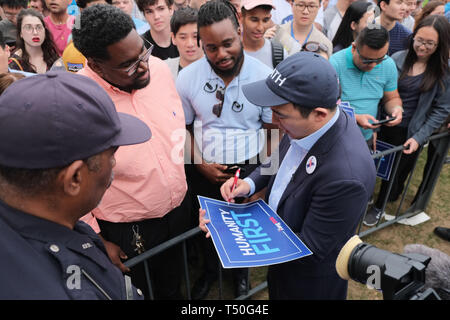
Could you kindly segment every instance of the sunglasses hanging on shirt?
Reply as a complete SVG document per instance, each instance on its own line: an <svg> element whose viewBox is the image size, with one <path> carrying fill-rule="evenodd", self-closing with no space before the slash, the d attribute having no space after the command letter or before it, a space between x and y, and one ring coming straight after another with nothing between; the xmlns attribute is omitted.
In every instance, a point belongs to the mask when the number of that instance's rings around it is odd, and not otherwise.
<svg viewBox="0 0 450 320"><path fill-rule="evenodd" d="M218 84L216 83L215 87L208 82L206 82L203 88L204 91L208 93L214 93L218 88Z"/></svg>
<svg viewBox="0 0 450 320"><path fill-rule="evenodd" d="M210 93L216 93L216 97L219 101L219 103L213 105L212 111L215 116L220 117L223 109L223 107L225 96L225 88L221 87L216 84L214 88L209 82L206 82L203 88L204 91ZM241 112L243 109L244 105L239 103L237 100L239 99L240 77L238 77L238 94L237 98L233 103L231 107L232 110L237 113Z"/></svg>
<svg viewBox="0 0 450 320"><path fill-rule="evenodd" d="M242 105L236 101L234 101L232 105L232 110L236 112L241 112L243 109L243 103Z"/></svg>

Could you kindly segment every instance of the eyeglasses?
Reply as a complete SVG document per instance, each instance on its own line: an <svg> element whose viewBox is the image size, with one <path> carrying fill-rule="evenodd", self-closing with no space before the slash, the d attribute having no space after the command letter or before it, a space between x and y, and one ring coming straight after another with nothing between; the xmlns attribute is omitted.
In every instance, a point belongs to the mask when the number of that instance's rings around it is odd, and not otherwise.
<svg viewBox="0 0 450 320"><path fill-rule="evenodd" d="M437 43L433 41L426 41L420 38L413 38L414 42L414 44L420 47L420 46L424 45L426 49L432 49L436 47L437 45Z"/></svg>
<svg viewBox="0 0 450 320"><path fill-rule="evenodd" d="M320 50L326 52L327 54L328 50L328 47L324 44L316 42L311 42L313 41L305 43L302 48L303 51L314 52L319 52Z"/></svg>
<svg viewBox="0 0 450 320"><path fill-rule="evenodd" d="M23 31L25 31L27 33L32 33L35 29L37 33L44 31L44 26L41 24L36 25L34 26L30 24L27 24L22 26Z"/></svg>
<svg viewBox="0 0 450 320"><path fill-rule="evenodd" d="M20 12L8 12L4 11L4 14L7 19L11 20L15 20L17 17L19 13Z"/></svg>
<svg viewBox="0 0 450 320"><path fill-rule="evenodd" d="M144 63L148 62L148 60L154 47L154 45L145 39L143 39L149 46L142 56L140 57L134 62L129 66L122 68L111 67L104 64L103 65L108 67L108 68L124 72L130 77L134 75L136 72L139 66L140 62L144 62Z"/></svg>
<svg viewBox="0 0 450 320"><path fill-rule="evenodd" d="M225 90L223 87L219 87L216 91L216 97L219 101L219 103L213 105L212 113L213 112L218 118L219 116L220 118L223 107L224 99L224 94Z"/></svg>
<svg viewBox="0 0 450 320"><path fill-rule="evenodd" d="M361 62L364 64L370 64L374 63L378 65L379 64L388 58L387 56L381 57L383 58L373 59L368 59L362 56L359 51L358 47L356 47L356 50L361 59Z"/></svg>
<svg viewBox="0 0 450 320"><path fill-rule="evenodd" d="M294 3L294 6L301 11L304 11L305 8L307 8L309 13L317 9L320 6L316 5L303 3Z"/></svg>

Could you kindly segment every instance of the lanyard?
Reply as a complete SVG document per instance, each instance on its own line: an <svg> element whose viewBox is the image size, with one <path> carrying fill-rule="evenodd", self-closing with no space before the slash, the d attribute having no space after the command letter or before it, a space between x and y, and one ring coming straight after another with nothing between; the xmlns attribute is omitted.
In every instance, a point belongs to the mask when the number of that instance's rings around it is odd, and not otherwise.
<svg viewBox="0 0 450 320"><path fill-rule="evenodd" d="M302 45L302 48L304 44L307 43L308 40L311 34L313 29L313 25L312 24L311 29L308 34L305 40ZM293 27L293 21L291 24L291 34L292 38L298 42L298 41L295 37Z"/></svg>

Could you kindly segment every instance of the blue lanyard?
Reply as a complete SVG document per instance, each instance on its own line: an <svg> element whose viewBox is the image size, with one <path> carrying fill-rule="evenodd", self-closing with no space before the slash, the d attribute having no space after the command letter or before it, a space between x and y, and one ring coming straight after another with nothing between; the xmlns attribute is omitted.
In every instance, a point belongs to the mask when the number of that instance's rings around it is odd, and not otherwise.
<svg viewBox="0 0 450 320"><path fill-rule="evenodd" d="M313 25L312 24L311 29L308 34L305 40L302 45L302 48L304 44L307 43L308 40L311 34L313 29ZM293 22L292 20L291 27L291 34L292 38L298 42L298 41L295 37L293 27Z"/></svg>

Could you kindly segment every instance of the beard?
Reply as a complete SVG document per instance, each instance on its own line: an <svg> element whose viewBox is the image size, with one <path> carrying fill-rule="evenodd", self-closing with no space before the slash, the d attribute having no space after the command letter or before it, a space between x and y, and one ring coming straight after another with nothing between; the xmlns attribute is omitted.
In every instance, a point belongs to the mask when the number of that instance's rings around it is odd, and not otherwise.
<svg viewBox="0 0 450 320"><path fill-rule="evenodd" d="M131 84L124 86L113 83L103 78L105 80L112 85L123 91L127 92L131 92L133 90L138 90L146 87L150 82L150 71L149 73L149 77L144 80L137 80L146 72L139 74L138 74L135 79Z"/></svg>
<svg viewBox="0 0 450 320"><path fill-rule="evenodd" d="M213 70L218 76L223 77L229 77L233 76L237 74L242 64L242 62L244 58L244 52L242 44L241 47L239 54L236 58L232 57L235 62L235 63L232 68L224 70L217 67L214 63L210 61L207 55L206 53L205 55L206 59ZM221 61L217 62L220 63Z"/></svg>
<svg viewBox="0 0 450 320"><path fill-rule="evenodd" d="M149 77L142 81L138 81L139 77L143 74L137 76L137 78L130 87L134 90L138 90L146 87L150 82L150 71L149 73Z"/></svg>

